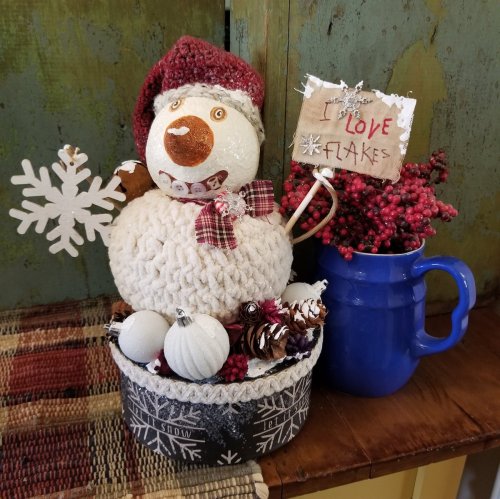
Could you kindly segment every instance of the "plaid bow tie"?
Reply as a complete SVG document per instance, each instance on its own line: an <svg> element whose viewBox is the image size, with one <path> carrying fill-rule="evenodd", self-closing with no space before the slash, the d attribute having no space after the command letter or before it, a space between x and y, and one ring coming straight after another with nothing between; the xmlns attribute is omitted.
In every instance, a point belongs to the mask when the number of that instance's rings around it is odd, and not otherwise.
<svg viewBox="0 0 500 499"><path fill-rule="evenodd" d="M238 193L224 192L203 207L195 221L195 231L198 244L205 243L223 249L233 249L237 247L237 243L234 232L233 222L246 214L256 218L273 212L274 202L273 185L271 181L265 180L256 180L243 186Z"/></svg>

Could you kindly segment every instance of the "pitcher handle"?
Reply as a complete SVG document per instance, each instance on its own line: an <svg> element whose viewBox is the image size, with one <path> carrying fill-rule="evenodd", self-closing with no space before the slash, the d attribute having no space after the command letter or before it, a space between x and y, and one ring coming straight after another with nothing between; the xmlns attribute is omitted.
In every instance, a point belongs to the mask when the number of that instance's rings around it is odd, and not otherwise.
<svg viewBox="0 0 500 499"><path fill-rule="evenodd" d="M474 305L476 297L475 281L472 273L469 267L463 262L457 258L445 256L434 256L436 257L423 258L416 261L412 268L411 273L413 277L420 277L432 270L440 270L449 273L453 278L458 286L459 294L459 300L457 305L452 312L452 327L451 332L446 338L437 338L427 334L423 328L419 331L412 345L412 352L415 357L420 357L442 352L454 346L463 336L466 330L468 323L468 314Z"/></svg>

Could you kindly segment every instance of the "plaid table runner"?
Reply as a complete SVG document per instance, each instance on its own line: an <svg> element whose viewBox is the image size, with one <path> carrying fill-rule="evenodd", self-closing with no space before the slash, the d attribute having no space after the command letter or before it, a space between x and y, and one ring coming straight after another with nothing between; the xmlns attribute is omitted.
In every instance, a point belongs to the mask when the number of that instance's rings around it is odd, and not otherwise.
<svg viewBox="0 0 500 499"><path fill-rule="evenodd" d="M242 498L267 497L268 489L263 481L260 468L256 462L213 468L182 464L154 453L137 442L122 421L118 371L111 359L103 325L110 318L111 298L0 312L0 497L10 498L21 497L122 497L127 495L164 498L171 497Z"/></svg>

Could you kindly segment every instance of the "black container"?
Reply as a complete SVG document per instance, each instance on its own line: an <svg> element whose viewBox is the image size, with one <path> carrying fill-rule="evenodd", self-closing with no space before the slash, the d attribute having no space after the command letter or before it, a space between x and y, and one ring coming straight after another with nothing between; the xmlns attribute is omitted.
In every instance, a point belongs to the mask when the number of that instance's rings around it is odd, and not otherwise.
<svg viewBox="0 0 500 499"><path fill-rule="evenodd" d="M256 458L283 446L295 437L305 422L309 408L312 370L321 350L322 334L311 352L311 356L272 374L254 380L227 384L201 384L156 376L128 360L115 345L111 344L112 355L121 372L121 391L124 419L134 436L143 444L155 451L171 458L188 462L215 465L234 464Z"/></svg>

